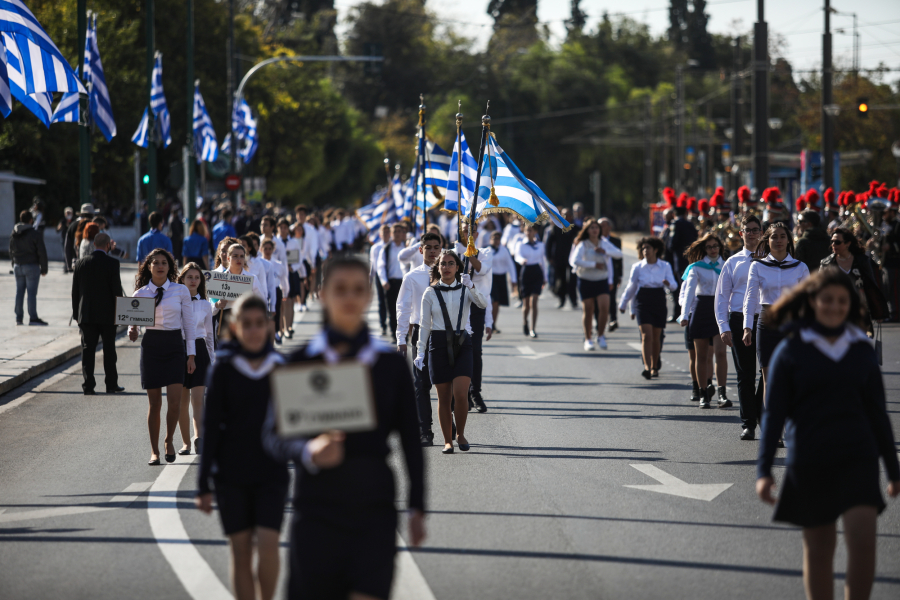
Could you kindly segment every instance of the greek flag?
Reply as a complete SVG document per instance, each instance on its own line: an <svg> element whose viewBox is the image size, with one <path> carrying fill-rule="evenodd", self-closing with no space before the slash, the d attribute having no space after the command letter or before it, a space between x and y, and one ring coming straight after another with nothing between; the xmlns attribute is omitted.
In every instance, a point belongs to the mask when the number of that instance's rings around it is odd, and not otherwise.
<svg viewBox="0 0 900 600"><path fill-rule="evenodd" d="M12 105L11 92L9 87L7 61L7 53L4 45L0 42L0 112L4 117L8 117L11 111Z"/></svg>
<svg viewBox="0 0 900 600"><path fill-rule="evenodd" d="M249 106L245 100L241 99L240 103L235 103L234 109L232 115L232 126L236 137L238 141L238 154L244 163L249 163L254 156L258 147L258 143L257 122ZM222 152L230 153L231 149L231 133L226 135L221 148Z"/></svg>
<svg viewBox="0 0 900 600"><path fill-rule="evenodd" d="M481 177L476 208L476 219L488 214L504 212L515 214L530 224L546 221L550 221L562 229L567 229L572 226L564 220L556 207L535 183L524 176L508 155L503 152L492 136L490 136L481 171ZM494 206L489 203L492 185L500 205Z"/></svg>
<svg viewBox="0 0 900 600"><path fill-rule="evenodd" d="M447 181L447 189L443 210L453 212L458 212L459 196L459 183L461 183L463 191L462 211L465 215L470 202L475 192L475 181L477 174L478 163L472 154L465 138L464 134L461 130L454 146ZM460 152L462 156L462 167L460 170Z"/></svg>
<svg viewBox="0 0 900 600"><path fill-rule="evenodd" d="M64 95L54 111L51 119L51 123L63 122L74 123L79 123L80 94L73 92Z"/></svg>
<svg viewBox="0 0 900 600"><path fill-rule="evenodd" d="M371 198L372 202L362 207L356 211L356 215L365 225L369 234L377 230L382 224L391 223L395 220L394 216L392 195L388 189L384 188L376 192Z"/></svg>
<svg viewBox="0 0 900 600"><path fill-rule="evenodd" d="M426 157L425 166L425 185L445 189L446 191L447 186L448 174L451 164L451 157L448 153L431 140L425 142Z"/></svg>
<svg viewBox="0 0 900 600"><path fill-rule="evenodd" d="M90 23L86 41L84 73L86 82L90 82L90 113L92 121L105 137L109 143L117 132L116 126L112 112L110 98L98 46L96 16L95 14Z"/></svg>
<svg viewBox="0 0 900 600"><path fill-rule="evenodd" d="M218 145L216 135L202 96L199 89L199 82L195 86L193 113L193 126L194 140L197 163L201 163L202 161L213 162L218 159Z"/></svg>
<svg viewBox="0 0 900 600"><path fill-rule="evenodd" d="M26 95L50 92L87 92L58 48L28 8L19 0L0 0L0 32L4 32L3 41L8 57L14 46L20 62L20 70L25 80L23 88ZM5 90L0 89L0 102L6 101Z"/></svg>
<svg viewBox="0 0 900 600"><path fill-rule="evenodd" d="M171 118L168 110L162 82L162 54L157 52L154 66L151 76L151 88L150 109L155 117L156 141L162 141L163 148L172 144L171 131ZM132 137L132 141L142 147L147 147L148 139L148 123L149 115L146 109L144 115L135 133Z"/></svg>
<svg viewBox="0 0 900 600"><path fill-rule="evenodd" d="M144 148L148 148L149 134L149 109L145 108L141 121L137 129L131 139L132 142Z"/></svg>
<svg viewBox="0 0 900 600"><path fill-rule="evenodd" d="M11 94L33 113L49 128L53 111L51 107L52 94L45 92L27 94L27 82L25 66L25 61L20 53L20 49L15 43L11 35L4 32L2 36L3 43L7 50L6 60L7 64L7 81Z"/></svg>

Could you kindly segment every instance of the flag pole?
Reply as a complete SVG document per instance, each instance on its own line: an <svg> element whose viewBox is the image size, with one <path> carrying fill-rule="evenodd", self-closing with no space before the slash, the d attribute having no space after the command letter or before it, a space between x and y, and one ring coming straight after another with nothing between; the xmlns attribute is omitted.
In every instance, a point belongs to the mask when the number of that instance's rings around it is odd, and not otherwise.
<svg viewBox="0 0 900 600"><path fill-rule="evenodd" d="M424 95L420 93L419 120L420 134L422 139L421 146L421 153L419 157L420 169L420 177L422 188L422 199L423 205L422 209L423 219L423 234L427 226L427 196L425 168L427 163L426 158L427 150L426 131L425 127L426 121L425 119L426 107L424 103ZM414 233L416 233L415 222L414 224Z"/></svg>
<svg viewBox="0 0 900 600"><path fill-rule="evenodd" d="M471 257L477 255L477 250L474 243L475 221L475 216L478 199L478 192L480 185L482 166L486 144L490 129L490 123L491 119L489 114L482 115L482 128L475 185L475 190L469 215L469 228L468 245L464 256ZM489 101L487 101L486 114L489 110Z"/></svg>
<svg viewBox="0 0 900 600"><path fill-rule="evenodd" d="M79 198L81 204L90 203L91 150L90 141L90 132L88 123L89 105L89 98L79 97ZM85 60L85 49L88 33L90 16L86 8L86 0L78 0L77 7L77 22L79 53L80 79L84 80L86 76L84 64Z"/></svg>
<svg viewBox="0 0 900 600"><path fill-rule="evenodd" d="M458 112L456 116L457 135L456 148L458 162L457 163L457 190L458 194L457 203L457 240L461 241L461 226L462 212L461 214L462 202L461 171L462 164L461 137L460 139L463 114L461 111L461 100L458 100Z"/></svg>

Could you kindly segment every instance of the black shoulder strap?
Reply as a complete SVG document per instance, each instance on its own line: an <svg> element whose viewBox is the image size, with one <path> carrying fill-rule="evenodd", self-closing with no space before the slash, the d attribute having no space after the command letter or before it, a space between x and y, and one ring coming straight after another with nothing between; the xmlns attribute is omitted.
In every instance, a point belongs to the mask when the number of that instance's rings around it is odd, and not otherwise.
<svg viewBox="0 0 900 600"><path fill-rule="evenodd" d="M461 322L462 318L466 294L466 287L462 286L460 302L456 331L457 333L461 331Z"/></svg>
<svg viewBox="0 0 900 600"><path fill-rule="evenodd" d="M445 301L442 295L440 288L436 286L434 286L435 293L439 302L442 313L444 320L445 328L448 332L452 330L452 324Z"/></svg>

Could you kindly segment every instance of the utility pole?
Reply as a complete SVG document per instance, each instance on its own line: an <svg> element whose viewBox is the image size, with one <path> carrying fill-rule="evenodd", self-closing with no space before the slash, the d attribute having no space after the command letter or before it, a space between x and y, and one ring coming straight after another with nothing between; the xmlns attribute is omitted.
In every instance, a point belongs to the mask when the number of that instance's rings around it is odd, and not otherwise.
<svg viewBox="0 0 900 600"><path fill-rule="evenodd" d="M768 144L768 73L769 69L767 24L764 17L764 0L757 0L758 6L758 20L754 25L753 66L753 133L752 137L753 145L753 177L757 195L761 194L764 189L768 187L769 177Z"/></svg>
<svg viewBox="0 0 900 600"><path fill-rule="evenodd" d="M156 209L157 168L156 141L155 128L156 122L153 111L150 107L152 102L152 80L155 57L154 30L154 0L146 0L147 7L146 12L146 25L147 47L146 59L147 77L148 134L148 147L147 171L149 178L147 189L147 197L148 211L153 213Z"/></svg>
<svg viewBox="0 0 900 600"><path fill-rule="evenodd" d="M653 201L653 148L652 144L653 128L652 101L648 95L645 105L644 134L644 202L650 205Z"/></svg>
<svg viewBox="0 0 900 600"><path fill-rule="evenodd" d="M732 154L735 158L743 153L743 135L744 131L742 119L743 113L743 100L742 96L743 80L741 74L742 52L742 38L738 35L734 40L734 46L731 96ZM733 159L731 181L731 190L736 190L739 186L739 175L734 175L734 161Z"/></svg>
<svg viewBox="0 0 900 600"><path fill-rule="evenodd" d="M229 0L229 37L227 45L227 81L229 109L229 127L231 139L230 150L230 167L229 172L233 174L236 173L236 154L238 141L236 140L234 126L233 114L235 98L234 91L235 91L234 82L235 77L234 66L235 39L234 36L234 0ZM237 194L235 190L230 191L230 199L233 208L237 208L236 200Z"/></svg>
<svg viewBox="0 0 900 600"><path fill-rule="evenodd" d="M683 72L683 65L678 65L676 69L676 90L677 94L676 103L676 137L675 160L675 177L676 191L680 192L684 190L685 134L685 110L684 95Z"/></svg>
<svg viewBox="0 0 900 600"><path fill-rule="evenodd" d="M89 102L88 98L80 98L79 103L79 191L80 204L91 203L91 161L90 130L88 122ZM84 65L87 30L87 19L86 0L78 0L77 7L77 18L79 53L79 63L81 77L82 81L84 77Z"/></svg>
<svg viewBox="0 0 900 600"><path fill-rule="evenodd" d="M185 210L184 214L188 225L194 220L196 213L196 182L195 149L193 130L193 114L195 81L194 76L194 0L187 0L187 38L186 59L187 125L186 151L185 156L186 163L185 168L186 175L184 183L185 187Z"/></svg>
<svg viewBox="0 0 900 600"><path fill-rule="evenodd" d="M832 37L830 27L830 18L832 10L830 4L830 0L825 0L824 19L824 32L822 40L823 59L822 66L823 71L822 80L822 100L820 110L821 117L822 153L821 157L823 184L825 188L833 187L834 183L834 126L833 119L826 110L833 102L832 78L833 74L832 55Z"/></svg>

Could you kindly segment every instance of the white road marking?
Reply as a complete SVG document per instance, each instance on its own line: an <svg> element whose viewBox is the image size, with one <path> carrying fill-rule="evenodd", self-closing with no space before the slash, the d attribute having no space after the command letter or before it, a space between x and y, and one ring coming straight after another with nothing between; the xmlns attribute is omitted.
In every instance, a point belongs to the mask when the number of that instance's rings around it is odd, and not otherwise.
<svg viewBox="0 0 900 600"><path fill-rule="evenodd" d="M624 487L649 491L700 500L711 501L734 484L690 484L675 477L650 464L632 464L631 467L658 481L660 485L625 485Z"/></svg>
<svg viewBox="0 0 900 600"><path fill-rule="evenodd" d="M54 507L14 513L7 513L5 509L0 509L0 524L13 522L91 513L113 510L126 507L135 501L141 493L145 491L152 485L148 482L130 484L121 494L113 497L109 502L113 504L125 504L125 506L82 506Z"/></svg>
<svg viewBox="0 0 900 600"><path fill-rule="evenodd" d="M398 551L395 566L395 575L390 600L436 600L434 595L428 584L407 548L405 542L398 532L397 537L397 545Z"/></svg>
<svg viewBox="0 0 900 600"><path fill-rule="evenodd" d="M539 353L534 350L529 346L517 346L517 350L519 351L522 356L520 358L530 359L534 360L538 360L544 358L555 355L555 353Z"/></svg>

